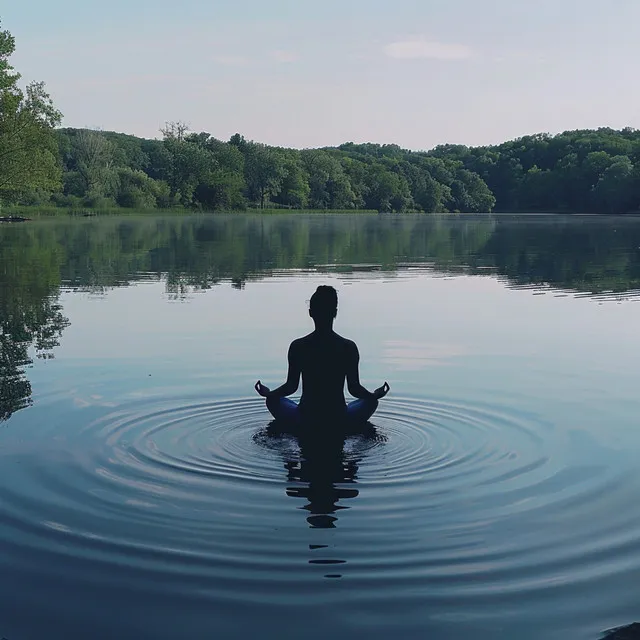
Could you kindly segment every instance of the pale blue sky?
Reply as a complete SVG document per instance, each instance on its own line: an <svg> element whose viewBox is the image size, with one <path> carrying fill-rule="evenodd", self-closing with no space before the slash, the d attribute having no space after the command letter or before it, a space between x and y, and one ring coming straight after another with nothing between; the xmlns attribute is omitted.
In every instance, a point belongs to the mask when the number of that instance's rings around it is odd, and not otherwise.
<svg viewBox="0 0 640 640"><path fill-rule="evenodd" d="M166 120L185 120L194 130L204 130L224 140L237 131L249 138L273 144L298 147L333 145L350 140L394 143L420 150L445 142L472 144L494 143L529 133L604 126L640 128L640 92L636 69L640 54L640 0L444 0L196 0L114 0L99 3L88 0L23 0L5 3L0 18L18 41L14 64L27 80L44 79L68 126L89 126L155 138Z"/></svg>

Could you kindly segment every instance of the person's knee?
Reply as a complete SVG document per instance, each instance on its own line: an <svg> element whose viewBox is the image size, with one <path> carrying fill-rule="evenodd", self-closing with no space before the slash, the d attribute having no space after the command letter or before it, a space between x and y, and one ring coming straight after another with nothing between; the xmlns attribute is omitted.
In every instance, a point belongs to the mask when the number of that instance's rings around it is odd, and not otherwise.
<svg viewBox="0 0 640 640"><path fill-rule="evenodd" d="M280 408L280 402L278 398L274 398L268 397L266 400L266 406L269 411L275 418L279 417L280 413L281 413Z"/></svg>
<svg viewBox="0 0 640 640"><path fill-rule="evenodd" d="M350 418L359 421L366 421L374 414L378 407L378 400L375 398L366 398L354 402L349 407L347 412Z"/></svg>
<svg viewBox="0 0 640 640"><path fill-rule="evenodd" d="M367 420L375 413L378 407L379 401L375 398L371 398L373 399L368 399L365 405L364 410L364 415Z"/></svg>

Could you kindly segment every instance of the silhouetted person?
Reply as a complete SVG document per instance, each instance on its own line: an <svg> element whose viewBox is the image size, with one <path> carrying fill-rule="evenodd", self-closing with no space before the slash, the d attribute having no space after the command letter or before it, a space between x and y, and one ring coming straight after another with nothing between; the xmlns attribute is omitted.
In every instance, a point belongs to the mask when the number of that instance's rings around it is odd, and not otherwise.
<svg viewBox="0 0 640 640"><path fill-rule="evenodd" d="M377 409L379 399L383 398L390 389L387 383L370 393L359 381L359 353L355 342L342 337L333 331L333 323L337 313L337 291L331 286L319 286L311 298L309 313L315 324L315 330L310 334L291 342L288 354L289 369L286 382L280 387L272 391L258 380L255 386L256 391L267 399L267 407L276 420L294 426L323 422L333 426L365 423ZM299 405L285 397L297 392L301 374L303 383L302 397ZM344 396L345 379L349 393L357 399L347 405Z"/></svg>

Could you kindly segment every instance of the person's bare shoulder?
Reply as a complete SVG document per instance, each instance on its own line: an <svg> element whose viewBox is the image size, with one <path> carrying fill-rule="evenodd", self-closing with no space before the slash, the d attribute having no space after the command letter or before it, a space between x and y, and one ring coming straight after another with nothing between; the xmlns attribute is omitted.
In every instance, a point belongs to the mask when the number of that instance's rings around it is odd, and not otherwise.
<svg viewBox="0 0 640 640"><path fill-rule="evenodd" d="M289 350L290 350L290 353L299 353L305 350L305 349L309 343L310 339L310 334L296 339L291 342Z"/></svg>
<svg viewBox="0 0 640 640"><path fill-rule="evenodd" d="M337 337L347 353L350 355L355 355L358 353L358 349L356 343L352 340L336 334Z"/></svg>
<svg viewBox="0 0 640 640"><path fill-rule="evenodd" d="M304 338L297 338L291 342L290 347L289 346L290 351L296 351L300 349L300 348L304 343Z"/></svg>

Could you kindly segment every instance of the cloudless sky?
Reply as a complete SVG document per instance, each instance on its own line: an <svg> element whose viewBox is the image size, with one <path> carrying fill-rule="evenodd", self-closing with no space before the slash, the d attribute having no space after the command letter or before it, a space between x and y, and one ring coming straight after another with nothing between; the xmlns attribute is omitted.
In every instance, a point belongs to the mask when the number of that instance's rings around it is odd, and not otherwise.
<svg viewBox="0 0 640 640"><path fill-rule="evenodd" d="M637 81L637 64L640 59L640 0L623 0L281 0L112 0L100 3L90 0L8 0L0 10L1 25L16 37L17 50L12 62L27 80L44 80L68 126L113 130L154 138L167 120L184 120L193 129L227 140L234 132L265 143L302 148L340 144L344 141L394 143L413 149L427 149L441 143L489 144L531 133L604 126L640 128L640 85Z"/></svg>

